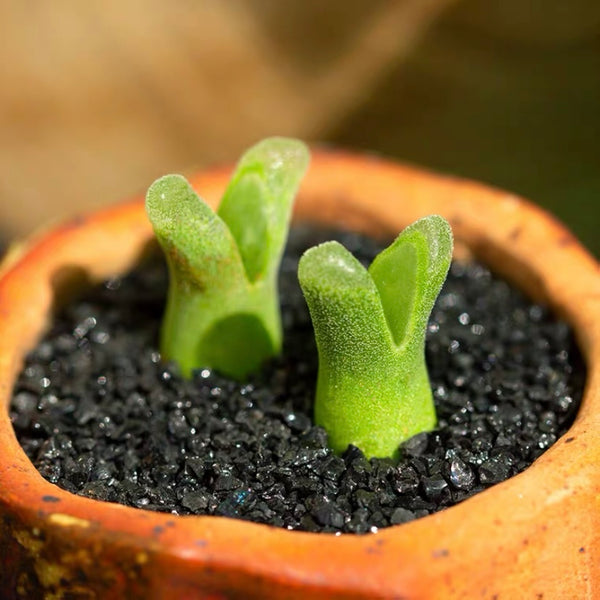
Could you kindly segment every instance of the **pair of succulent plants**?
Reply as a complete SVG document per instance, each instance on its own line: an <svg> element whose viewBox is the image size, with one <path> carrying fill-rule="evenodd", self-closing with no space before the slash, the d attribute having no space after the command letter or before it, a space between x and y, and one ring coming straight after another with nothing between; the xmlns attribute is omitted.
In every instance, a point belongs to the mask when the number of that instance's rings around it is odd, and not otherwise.
<svg viewBox="0 0 600 600"><path fill-rule="evenodd" d="M248 149L239 162L216 213L196 193L182 175L167 175L154 182L147 193L146 210L166 257L171 278L161 336L162 357L177 362L183 374L189 376L195 368L209 367L241 380L282 349L282 331L277 290L278 269L287 236L294 198L310 161L306 145L293 139L269 138ZM394 456L400 443L417 433L435 428L436 417L424 356L426 323L450 266L453 242L450 227L442 217L435 215L420 219L405 229L372 263L368 270L338 242L327 242L307 250L299 262L298 277L311 314L320 359L315 400L315 422L327 430L331 447L341 453L350 443L360 447L367 456Z"/></svg>

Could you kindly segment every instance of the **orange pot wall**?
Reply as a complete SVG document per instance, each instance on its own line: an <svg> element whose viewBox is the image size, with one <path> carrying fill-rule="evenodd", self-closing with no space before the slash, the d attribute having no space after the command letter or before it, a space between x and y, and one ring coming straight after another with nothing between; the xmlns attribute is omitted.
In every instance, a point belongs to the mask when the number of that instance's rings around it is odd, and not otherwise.
<svg viewBox="0 0 600 600"><path fill-rule="evenodd" d="M446 598L600 598L600 274L598 265L556 221L518 197L471 182L438 175L368 157L316 151L296 205L295 219L356 228L382 237L392 235L420 216L438 212L452 223L456 238L477 256L532 295L546 300L573 325L588 366L588 382L580 413L570 431L525 472L454 507L420 520L361 536L290 532L252 523L212 517L176 517L76 497L43 480L20 449L9 421L7 409L14 380L23 356L44 330L55 295L81 279L97 280L133 266L152 236L139 200L72 222L32 241L13 253L0 278L0 483L0 585L6 598L36 598L43 592L54 598ZM213 169L191 178L199 193L214 205L228 180L229 169Z"/></svg>

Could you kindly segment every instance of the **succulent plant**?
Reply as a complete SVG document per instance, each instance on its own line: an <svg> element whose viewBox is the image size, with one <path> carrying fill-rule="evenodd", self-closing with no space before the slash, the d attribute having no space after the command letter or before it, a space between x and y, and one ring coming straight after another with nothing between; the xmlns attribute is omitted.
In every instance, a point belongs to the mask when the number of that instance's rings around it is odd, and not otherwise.
<svg viewBox="0 0 600 600"><path fill-rule="evenodd" d="M327 430L331 447L341 452L350 444L357 446L368 456L395 456L400 443L418 433L433 429L437 422L424 354L426 329L429 316L447 274L452 256L453 239L449 224L440 216L434 215L420 219L405 229L390 246L381 252L367 269L338 242L327 242L307 250L300 260L298 276L313 322L319 355L319 367L315 403L315 422Z"/></svg>
<svg viewBox="0 0 600 600"><path fill-rule="evenodd" d="M197 195L185 178L179 175L167 175L154 182L147 192L146 210L167 261L170 279L167 303L161 334L161 352L164 358L178 363L182 372L188 376L195 368L210 367L235 378L242 378L260 367L262 361L280 352L282 339L277 283L278 268L287 236L293 200L309 161L307 146L297 140L282 138L268 138L250 148L241 158L216 213Z"/></svg>

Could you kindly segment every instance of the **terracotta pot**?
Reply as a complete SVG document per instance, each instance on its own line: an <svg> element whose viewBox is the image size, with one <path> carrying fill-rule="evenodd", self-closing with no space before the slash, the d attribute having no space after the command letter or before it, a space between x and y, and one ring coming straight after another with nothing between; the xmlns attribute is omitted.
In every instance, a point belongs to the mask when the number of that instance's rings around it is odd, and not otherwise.
<svg viewBox="0 0 600 600"><path fill-rule="evenodd" d="M13 383L26 351L32 347L47 324L52 303L76 281L102 278L132 267L152 237L140 200L67 224L26 244L9 259L0 282L0 499L0 578L5 597L100 598L545 598L590 598L600 593L600 277L598 265L559 223L518 197L471 182L433 174L371 158L317 151L298 199L295 218L356 228L379 235L392 235L420 216L439 212L451 221L457 238L473 253L533 296L547 300L573 327L588 366L587 388L580 412L571 430L525 472L454 507L422 519L363 536L291 532L252 523L212 517L176 517L73 496L42 479L17 444L7 411ZM229 169L213 169L192 178L203 197L215 203L228 179Z"/></svg>

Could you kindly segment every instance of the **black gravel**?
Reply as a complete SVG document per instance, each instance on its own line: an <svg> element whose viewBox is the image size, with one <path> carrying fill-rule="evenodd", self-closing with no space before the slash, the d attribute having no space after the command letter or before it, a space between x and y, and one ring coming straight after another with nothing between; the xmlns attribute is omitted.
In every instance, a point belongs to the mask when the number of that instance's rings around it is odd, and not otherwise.
<svg viewBox="0 0 600 600"><path fill-rule="evenodd" d="M567 324L554 319L545 308L531 303L480 264L454 264L429 322L427 356L440 425L435 431L416 436L403 445L399 464L387 459L366 460L360 450L350 446L341 457L328 450L326 432L311 424L311 405L317 367L312 328L296 278L297 257L304 248L334 236L326 233L294 230L283 262L281 283L285 340L284 356L269 363L259 375L240 385L204 368L190 382L182 379L173 365L162 365L156 344L166 285L165 266L158 260L121 279L112 279L61 311L50 331L29 357L15 387L10 416L21 444L43 476L66 490L89 497L175 514L214 514L247 519L291 529L363 533L418 518L454 504L525 469L566 431L575 416L582 393L584 370ZM354 234L335 235L359 257L369 262L380 247Z"/></svg>

